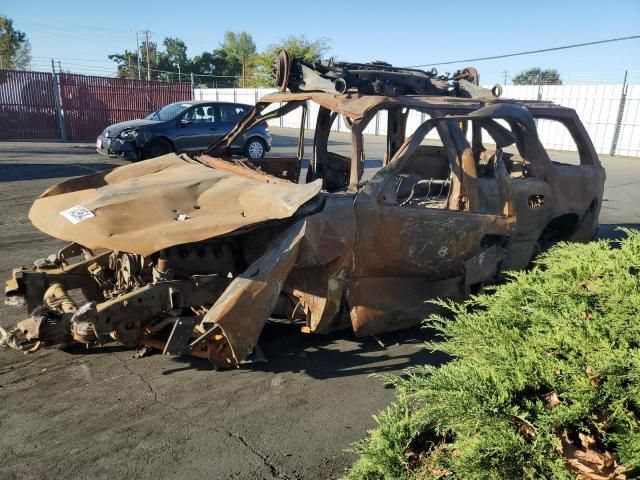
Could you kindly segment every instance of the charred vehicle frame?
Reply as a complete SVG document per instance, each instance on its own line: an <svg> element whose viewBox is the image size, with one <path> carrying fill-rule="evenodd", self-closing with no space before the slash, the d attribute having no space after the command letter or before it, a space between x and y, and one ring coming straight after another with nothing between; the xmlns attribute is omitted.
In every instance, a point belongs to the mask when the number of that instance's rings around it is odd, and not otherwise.
<svg viewBox="0 0 640 480"><path fill-rule="evenodd" d="M30 268L17 268L5 286L9 302L26 304L30 316L5 336L5 342L22 349L76 342L98 345L111 338L130 346L147 345L169 354L189 354L207 358L219 366L238 365L252 356L265 323L271 318L298 324L303 332L323 333L351 326L357 336L383 333L416 324L437 307L424 301L436 297L462 298L506 270L524 268L539 249L557 240L590 241L597 232L605 174L587 134L574 110L543 102L517 102L488 96L464 98L454 95L370 95L347 90L344 94L302 91L267 95L225 136L198 157L172 154L53 185L36 200L28 216L36 227L48 234L74 243ZM302 112L297 156L252 160L232 155L231 146L239 135L261 123L298 110ZM563 123L578 144L580 165L554 163L538 138L535 121L548 118ZM387 115L387 144L382 168L368 181L364 181L364 130L380 111ZM350 126L351 156L330 152L327 139L338 116ZM304 182L301 178L306 118L312 105L318 110L313 147ZM408 114L414 109L424 120L410 137L406 135ZM80 290L87 302L79 306L72 291Z"/></svg>

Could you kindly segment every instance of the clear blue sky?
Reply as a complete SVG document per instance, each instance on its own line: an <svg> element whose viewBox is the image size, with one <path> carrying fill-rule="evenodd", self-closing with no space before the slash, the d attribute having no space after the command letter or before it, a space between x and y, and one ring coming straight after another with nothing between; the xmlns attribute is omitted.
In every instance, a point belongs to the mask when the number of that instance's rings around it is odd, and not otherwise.
<svg viewBox="0 0 640 480"><path fill-rule="evenodd" d="M399 66L472 58L640 34L640 0L580 1L541 0L529 1L406 1L402 2L326 0L317 2L252 0L219 2L198 0L145 2L132 0L84 1L3 0L0 13L13 19L16 27L28 34L31 40L34 69L46 69L49 58L61 59L63 68L115 72L114 64L107 60L107 54L135 49L135 31L147 28L153 32L152 39L159 42L166 36L176 36L186 41L189 56L217 48L226 31L248 31L253 37L259 50L289 34L306 34L308 38L327 37L331 43L331 55L341 59L356 61L384 60ZM506 69L512 75L528 67L557 68L566 78L590 73L603 81L619 83L625 69L635 71L640 79L640 39L630 41L506 59L475 62L483 83L502 82L502 71ZM439 67L440 72L456 70L464 64Z"/></svg>

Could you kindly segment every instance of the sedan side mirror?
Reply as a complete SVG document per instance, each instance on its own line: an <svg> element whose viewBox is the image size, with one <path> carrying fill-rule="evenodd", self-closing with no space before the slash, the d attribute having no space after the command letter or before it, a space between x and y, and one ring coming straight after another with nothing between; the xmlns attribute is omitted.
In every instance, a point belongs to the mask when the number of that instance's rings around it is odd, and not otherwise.
<svg viewBox="0 0 640 480"><path fill-rule="evenodd" d="M183 126L185 126L191 124L192 122L191 120L183 118L184 119L181 119L179 123Z"/></svg>

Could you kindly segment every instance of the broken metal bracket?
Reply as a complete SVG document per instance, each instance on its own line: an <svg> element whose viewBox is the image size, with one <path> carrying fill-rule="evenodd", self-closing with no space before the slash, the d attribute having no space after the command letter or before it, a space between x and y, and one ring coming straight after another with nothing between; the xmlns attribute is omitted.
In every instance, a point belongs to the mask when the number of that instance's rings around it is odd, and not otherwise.
<svg viewBox="0 0 640 480"><path fill-rule="evenodd" d="M186 353L194 327L201 321L201 317L192 316L190 317L179 317L175 323L163 351L163 354L168 355L178 355Z"/></svg>

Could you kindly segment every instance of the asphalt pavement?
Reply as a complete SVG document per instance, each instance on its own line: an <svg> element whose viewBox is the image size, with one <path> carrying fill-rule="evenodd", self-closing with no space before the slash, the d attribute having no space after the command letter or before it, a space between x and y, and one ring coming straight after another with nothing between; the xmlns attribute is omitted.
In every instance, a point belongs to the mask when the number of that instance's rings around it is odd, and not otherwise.
<svg viewBox="0 0 640 480"><path fill-rule="evenodd" d="M371 338L356 339L348 330L326 336L301 334L295 327L276 324L267 326L260 343L269 362L215 373L205 360L154 355L135 360L132 350L114 344L89 350L78 348L70 353L46 350L27 355L0 349L0 479L103 479L124 478L149 479L204 478L227 479L319 479L340 477L356 456L348 450L376 424L371 416L389 403L394 395L379 375L398 372L411 365L444 361L421 347L429 333L419 328L382 336L384 348ZM8 277L12 268L49 255L65 244L38 232L26 217L32 201L47 187L67 178L112 168L126 162L99 156L91 145L48 142L0 142L0 277ZM608 175L601 217L602 236L615 237L617 225L640 225L640 159L602 157ZM366 137L368 177L380 166L385 143L383 137ZM272 128L275 149L270 154L293 153L296 149L296 133L289 130ZM25 316L22 310L0 304L0 326L10 326ZM334 152L349 154L350 146L348 134L334 134ZM306 151L311 152L311 136L307 134Z"/></svg>

